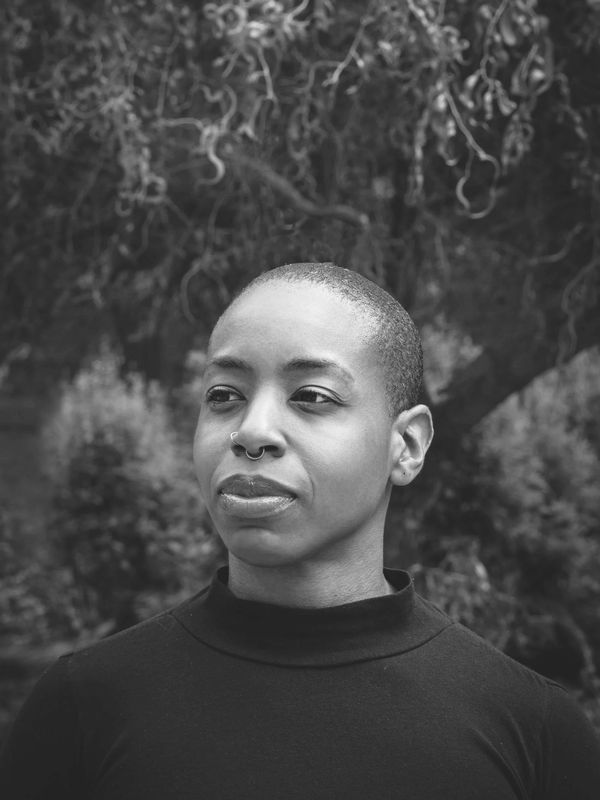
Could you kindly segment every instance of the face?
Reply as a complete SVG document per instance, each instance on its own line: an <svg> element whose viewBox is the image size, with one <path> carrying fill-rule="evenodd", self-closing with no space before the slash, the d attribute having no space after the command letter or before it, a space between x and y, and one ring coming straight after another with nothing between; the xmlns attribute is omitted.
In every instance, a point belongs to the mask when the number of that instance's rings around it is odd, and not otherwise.
<svg viewBox="0 0 600 800"><path fill-rule="evenodd" d="M305 283L275 282L254 288L235 303L218 324L211 339L203 384L201 408L194 444L194 460L201 491L212 518L228 550L238 559L257 566L287 566L304 562L351 557L362 541L381 536L390 490L392 420L388 413L383 377L357 309L328 290ZM251 461L245 453L258 454L263 447L262 459ZM236 431L235 445L229 436Z"/></svg>

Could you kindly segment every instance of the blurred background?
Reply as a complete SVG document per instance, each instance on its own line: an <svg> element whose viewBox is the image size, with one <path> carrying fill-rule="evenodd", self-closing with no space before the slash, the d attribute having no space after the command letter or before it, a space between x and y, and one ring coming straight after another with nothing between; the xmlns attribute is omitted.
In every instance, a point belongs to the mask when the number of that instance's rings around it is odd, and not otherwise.
<svg viewBox="0 0 600 800"><path fill-rule="evenodd" d="M217 3L176 0L14 0L0 11L2 261L0 277L0 737L40 671L59 654L133 624L202 587L224 555L199 499L192 472L191 449L206 342L211 326L237 289L262 270L291 261L330 260L354 268L388 289L406 306L422 331L426 357L425 401L432 406L437 435L426 469L414 485L394 496L386 533L386 563L411 569L420 591L510 655L571 688L600 731L600 2L596 0L370 0L231 0Z"/></svg>

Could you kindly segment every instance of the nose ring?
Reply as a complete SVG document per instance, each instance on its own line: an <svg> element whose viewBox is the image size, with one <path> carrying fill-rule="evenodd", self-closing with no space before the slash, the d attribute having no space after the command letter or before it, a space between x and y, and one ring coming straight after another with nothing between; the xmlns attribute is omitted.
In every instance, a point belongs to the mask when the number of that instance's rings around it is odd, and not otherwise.
<svg viewBox="0 0 600 800"><path fill-rule="evenodd" d="M245 454L247 458L254 461L259 460L262 458L265 452L265 448L261 447L260 449L259 447L258 455L252 455L247 449L245 453Z"/></svg>
<svg viewBox="0 0 600 800"><path fill-rule="evenodd" d="M251 454L245 447L238 442L236 442L234 438L238 436L238 432L231 432L230 437L231 441L243 449L247 458L254 461L259 460L264 456L265 451L265 447L260 447L256 455Z"/></svg>

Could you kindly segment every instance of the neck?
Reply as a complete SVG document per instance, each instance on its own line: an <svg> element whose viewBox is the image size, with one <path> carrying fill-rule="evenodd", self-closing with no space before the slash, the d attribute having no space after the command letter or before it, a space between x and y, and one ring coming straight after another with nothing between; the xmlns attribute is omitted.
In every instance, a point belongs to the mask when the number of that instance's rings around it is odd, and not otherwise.
<svg viewBox="0 0 600 800"><path fill-rule="evenodd" d="M281 566L259 566L248 564L229 554L229 588L237 598L291 607L306 608L329 607L394 593L393 589L384 577L382 557L370 560L366 563L359 560L350 565L343 563L306 563Z"/></svg>

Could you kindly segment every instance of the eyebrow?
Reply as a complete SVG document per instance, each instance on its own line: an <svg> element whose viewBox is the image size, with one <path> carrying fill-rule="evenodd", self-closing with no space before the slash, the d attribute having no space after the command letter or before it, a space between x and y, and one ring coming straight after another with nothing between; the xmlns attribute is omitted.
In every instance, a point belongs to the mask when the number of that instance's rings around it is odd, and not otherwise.
<svg viewBox="0 0 600 800"><path fill-rule="evenodd" d="M354 384L354 378L348 370L333 360L318 358L305 358L299 357L291 360L283 366L282 372L286 374L292 373L318 371L335 373L339 377L350 385ZM230 370L246 372L251 372L252 368L250 364L244 360L236 357L228 356L217 356L210 360L206 367L217 367L226 370Z"/></svg>
<svg viewBox="0 0 600 800"><path fill-rule="evenodd" d="M216 367L227 370L250 371L251 369L250 365L243 360L233 357L225 356L223 357L217 357L213 358L206 364L206 368L212 367Z"/></svg>
<svg viewBox="0 0 600 800"><path fill-rule="evenodd" d="M317 371L333 372L350 384L354 384L354 379L351 373L346 369L336 362L328 359L302 358L297 358L287 362L284 366L283 371L287 373Z"/></svg>

